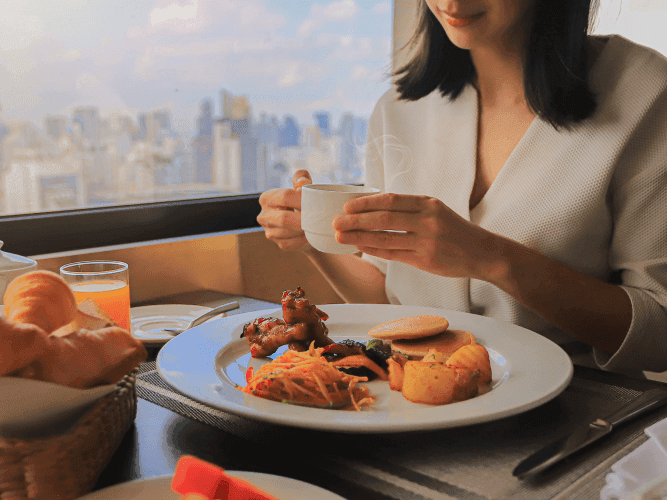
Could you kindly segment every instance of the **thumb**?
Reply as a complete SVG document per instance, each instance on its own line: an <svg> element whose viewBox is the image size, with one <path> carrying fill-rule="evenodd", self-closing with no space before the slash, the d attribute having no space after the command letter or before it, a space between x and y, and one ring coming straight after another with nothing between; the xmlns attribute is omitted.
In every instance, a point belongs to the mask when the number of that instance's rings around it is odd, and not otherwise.
<svg viewBox="0 0 667 500"><path fill-rule="evenodd" d="M303 185L312 183L312 180L308 171L306 170L299 170L294 173L293 179L293 189L300 189Z"/></svg>

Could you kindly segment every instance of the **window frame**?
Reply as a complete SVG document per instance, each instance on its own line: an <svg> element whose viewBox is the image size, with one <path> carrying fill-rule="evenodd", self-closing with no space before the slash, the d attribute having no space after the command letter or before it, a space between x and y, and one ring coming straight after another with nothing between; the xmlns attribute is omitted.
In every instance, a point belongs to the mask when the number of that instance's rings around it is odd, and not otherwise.
<svg viewBox="0 0 667 500"><path fill-rule="evenodd" d="M26 256L55 253L181 237L260 227L256 219L261 209L259 202L260 193L247 193L237 195L112 206L5 216L0 217L0 238L4 241L3 250L9 252Z"/></svg>

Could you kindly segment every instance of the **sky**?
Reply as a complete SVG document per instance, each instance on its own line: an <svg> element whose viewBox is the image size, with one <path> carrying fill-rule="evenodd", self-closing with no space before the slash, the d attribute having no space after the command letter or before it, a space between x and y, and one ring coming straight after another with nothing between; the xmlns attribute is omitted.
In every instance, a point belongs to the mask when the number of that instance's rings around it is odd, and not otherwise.
<svg viewBox="0 0 667 500"><path fill-rule="evenodd" d="M170 109L175 130L192 136L201 101L212 99L216 116L220 116L220 89L249 98L254 116L264 112L282 119L288 113L303 123L313 124L313 112L324 110L331 113L334 128L344 111L368 118L377 99L387 90L390 65L392 18L392 0L338 0L321 3L310 0L31 0L2 0L0 7L0 99L4 119L28 119L41 127L45 115L70 116L74 106L97 105L103 118L115 113L136 117L137 112Z"/></svg>
<svg viewBox="0 0 667 500"><path fill-rule="evenodd" d="M330 111L334 128L344 111L368 118L377 99L387 90L391 56L392 0L336 0L329 2L305 0L2 0L0 7L0 101L5 119L29 119L41 128L45 114L71 116L72 108L82 105L96 105L105 119L113 113L127 114L170 109L175 130L188 137L195 132L195 118L203 99L212 99L216 116L220 114L220 89L249 97L255 117L264 112L282 117L290 113L302 124L311 122L314 111ZM615 32L667 54L667 0L602 0L597 32L603 34Z"/></svg>

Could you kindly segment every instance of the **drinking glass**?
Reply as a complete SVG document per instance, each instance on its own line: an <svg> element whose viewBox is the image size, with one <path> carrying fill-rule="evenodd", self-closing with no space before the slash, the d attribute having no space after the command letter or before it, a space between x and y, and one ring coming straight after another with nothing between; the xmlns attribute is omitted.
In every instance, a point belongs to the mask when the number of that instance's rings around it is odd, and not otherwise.
<svg viewBox="0 0 667 500"><path fill-rule="evenodd" d="M65 265L60 268L60 275L69 285L79 303L89 298L93 299L120 327L130 331L130 301L128 265L124 262L114 261L88 261L86 262L77 262Z"/></svg>

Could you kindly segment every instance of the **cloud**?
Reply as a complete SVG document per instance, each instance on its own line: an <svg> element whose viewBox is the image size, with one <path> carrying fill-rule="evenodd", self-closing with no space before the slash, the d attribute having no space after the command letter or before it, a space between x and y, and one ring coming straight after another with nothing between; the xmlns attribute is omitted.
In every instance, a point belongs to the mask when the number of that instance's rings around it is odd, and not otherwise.
<svg viewBox="0 0 667 500"><path fill-rule="evenodd" d="M135 26L128 29L126 36L130 39L148 37L155 34L166 33L186 34L210 32L223 27L230 31L241 34L244 30L262 30L271 32L285 25L286 21L284 16L269 11L262 0L188 0L184 3L174 0L159 0L157 5L150 11L147 21L143 26Z"/></svg>
<svg viewBox="0 0 667 500"><path fill-rule="evenodd" d="M380 2L382 3L375 4L372 9L374 13L382 14L387 13L391 13L392 9L391 4L388 2Z"/></svg>
<svg viewBox="0 0 667 500"><path fill-rule="evenodd" d="M131 114L132 110L128 110L127 106L123 100L114 90L98 77L91 73L82 73L76 76L76 82L75 86L77 94L77 98L72 107L93 105L99 109L101 115L108 115L112 113L117 113L123 115Z"/></svg>
<svg viewBox="0 0 667 500"><path fill-rule="evenodd" d="M295 85L304 81L304 77L299 70L299 66L297 62L296 64L288 65L286 68L282 68L282 76L279 76L277 83L279 87L290 87Z"/></svg>
<svg viewBox="0 0 667 500"><path fill-rule="evenodd" d="M149 14L149 26L157 31L163 28L180 33L187 33L199 30L206 23L200 14L198 17L198 0L190 0L187 4L181 5L175 2L164 7L155 7Z"/></svg>
<svg viewBox="0 0 667 500"><path fill-rule="evenodd" d="M45 32L41 20L35 16L6 13L0 16L0 51L5 52L20 50L29 48L45 37Z"/></svg>
<svg viewBox="0 0 667 500"><path fill-rule="evenodd" d="M58 54L59 59L64 62L72 62L80 60L82 57L82 53L80 49L75 47L73 47L66 50L62 51Z"/></svg>
<svg viewBox="0 0 667 500"><path fill-rule="evenodd" d="M320 27L326 22L347 21L353 20L356 16L359 10L354 0L338 0L323 6L320 4L314 4L311 8L311 13L309 18L302 22L302 24L298 27L297 32L301 37L309 37Z"/></svg>
<svg viewBox="0 0 667 500"><path fill-rule="evenodd" d="M360 80L365 78L369 76L370 75L370 71L364 66L358 65L353 68L351 76L352 80Z"/></svg>
<svg viewBox="0 0 667 500"><path fill-rule="evenodd" d="M348 36L339 36L339 42L333 53L333 57L336 59L350 61L375 57L381 53L382 49L373 39L367 38Z"/></svg>
<svg viewBox="0 0 667 500"><path fill-rule="evenodd" d="M357 4L352 0L340 0L329 4L323 9L323 13L325 20L334 21L352 20L358 12Z"/></svg>

